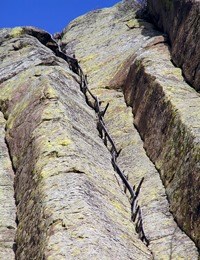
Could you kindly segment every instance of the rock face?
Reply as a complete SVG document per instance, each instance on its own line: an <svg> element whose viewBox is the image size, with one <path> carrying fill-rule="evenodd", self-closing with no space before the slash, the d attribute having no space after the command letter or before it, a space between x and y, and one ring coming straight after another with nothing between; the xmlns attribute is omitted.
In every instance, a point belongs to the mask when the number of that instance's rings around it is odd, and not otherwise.
<svg viewBox="0 0 200 260"><path fill-rule="evenodd" d="M168 40L150 24L142 20L136 20L130 6L130 0L117 5L111 9L106 9L91 13L81 17L72 22L64 31L64 35L62 41L69 47L66 51L70 54L75 53L88 76L89 83L92 89L105 104L109 101L110 105L106 114L105 119L115 141L122 150L118 160L122 168L128 176L133 185L138 184L141 177L145 177L140 198L140 203L142 207L144 226L145 231L150 243L149 247L155 259L186 258L197 258L196 249L192 246L192 242L180 230L174 221L172 216L168 211L169 206L166 197L164 188L160 179L158 172L145 153L142 142L136 130L132 125L138 121L132 119L131 111L124 105L124 98L120 90L121 86L124 90L126 99L129 105L133 105L128 100L127 96L131 93L134 83L128 88L126 81L129 68L131 63L137 63L136 57L146 50L150 56L159 56L164 50L166 54L163 59L171 64L176 74L180 75L180 85L183 81L180 70L173 67L170 61L170 57L167 45L164 43ZM168 65L166 61L165 73L168 74ZM141 89L139 78L134 78ZM138 102L143 102L142 98L138 97ZM132 72L130 71L128 78L131 77ZM164 47L159 49L159 45Z"/></svg>
<svg viewBox="0 0 200 260"><path fill-rule="evenodd" d="M15 219L16 219L15 208L14 191L13 184L14 176L12 166L11 164L7 147L5 143L5 125L6 121L4 118L2 113L0 111L0 161L1 159L0 168L0 202L1 200L0 207L0 217L1 215L0 224L0 259L15 259L14 251L15 247L15 241L14 243L16 226Z"/></svg>
<svg viewBox="0 0 200 260"><path fill-rule="evenodd" d="M200 122L199 114L200 96L197 92L185 83L181 75L180 69L175 68L170 61L170 54L166 45L161 43L143 50L138 55L131 68L124 88L125 98L128 104L132 106L135 117L135 123L144 141L144 146L149 156L159 170L170 202L170 208L179 224L184 230L189 235L193 238L195 242L199 245L199 224L199 201L200 197L199 190L200 186L199 177L200 167L199 163L200 159L200 138L199 134Z"/></svg>
<svg viewBox="0 0 200 260"><path fill-rule="evenodd" d="M151 18L158 27L169 35L170 42L172 46L172 58L174 62L177 66L182 68L184 75L189 83L197 90L200 90L200 40L200 25L199 27L200 19L200 4L199 0L148 0L148 10L151 16Z"/></svg>
<svg viewBox="0 0 200 260"><path fill-rule="evenodd" d="M0 30L0 103L1 159L0 212L4 219L0 223L0 258L5 259L106 259L198 259L198 251L192 239L199 245L199 209L199 118L199 94L183 80L180 69L176 68L170 61L171 57L166 35L156 31L153 25L135 17L136 3L129 1L124 1L113 7L89 13L75 20L64 29L59 47L47 32L31 27L21 27ZM97 115L87 104L84 94L80 91L81 77L76 74L64 52L71 56L75 54L87 78L91 92L99 98L103 108L109 101L109 107L104 117L106 126L120 152L116 161L127 177L130 184L137 186L144 177L138 200L141 210L144 232L150 244L146 246L137 233L138 227L131 219L131 199L125 190L123 183L113 168L109 145L105 146L97 129Z"/></svg>
<svg viewBox="0 0 200 260"><path fill-rule="evenodd" d="M17 28L1 31L2 40L1 49L2 60L1 71L1 109L6 119L6 137L15 173L15 187L18 223L16 235L17 250L16 259L86 259L90 258L105 259L111 258L122 259L152 259L149 251L141 241L137 239L133 225L130 220L129 202L118 185L110 159L110 155L99 137L96 128L96 122L95 113L86 105L83 94L79 90L78 77L70 71L67 63L61 59L56 57L53 52L39 42L37 38L29 35L30 28ZM20 46L16 50L14 46Z"/></svg>

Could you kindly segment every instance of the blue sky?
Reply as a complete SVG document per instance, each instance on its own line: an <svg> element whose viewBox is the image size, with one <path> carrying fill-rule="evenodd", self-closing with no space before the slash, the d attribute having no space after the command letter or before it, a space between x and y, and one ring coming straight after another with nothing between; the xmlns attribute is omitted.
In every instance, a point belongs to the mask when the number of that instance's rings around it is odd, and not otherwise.
<svg viewBox="0 0 200 260"><path fill-rule="evenodd" d="M97 9L104 7L110 7L121 0L58 0L0 0L1 1L0 8L1 6L0 24L0 28L5 27L11 27L29 25L35 26L45 30L51 33L57 32L62 30L70 21L79 16L89 11Z"/></svg>

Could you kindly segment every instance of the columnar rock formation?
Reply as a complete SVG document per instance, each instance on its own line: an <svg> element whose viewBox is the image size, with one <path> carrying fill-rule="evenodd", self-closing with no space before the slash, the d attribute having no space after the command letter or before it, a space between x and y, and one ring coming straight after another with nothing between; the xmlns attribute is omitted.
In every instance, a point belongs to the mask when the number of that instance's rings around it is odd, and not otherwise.
<svg viewBox="0 0 200 260"><path fill-rule="evenodd" d="M93 11L72 21L64 30L58 44L47 32L31 27L21 27L0 30L0 60L0 107L1 153L0 192L1 196L0 213L3 217L0 223L0 259L142 259L198 259L199 233L199 161L200 157L199 140L200 119L198 115L200 96L184 79L180 68L176 68L171 61L171 51L167 35L156 30L154 25L144 20L135 18L136 4L132 1L126 0L111 8ZM138 201L141 208L143 226L149 245L144 245L137 232L137 228L131 218L131 199L124 190L124 184L114 170L111 160L110 147L105 146L97 130L97 116L92 108L87 105L84 94L80 90L81 77L77 74L65 53L69 56L75 54L83 71L87 76L89 89L100 99L103 108L109 102L109 107L104 118L106 126L116 145L122 151L117 158L117 163L127 177L130 184L137 186L144 177ZM175 55L173 37L169 35L172 48L172 57L177 65L183 66L183 74L187 77L186 65L177 63L180 54ZM187 79L197 90L198 72L196 65L190 65L190 71L196 70L194 80ZM156 22L156 7L149 0L149 5L152 21ZM160 20L158 27L165 28L164 23ZM185 3L178 10L185 10ZM198 18L192 25L199 24Z"/></svg>
<svg viewBox="0 0 200 260"><path fill-rule="evenodd" d="M179 67L181 67L186 80L197 90L200 90L200 40L200 28L199 24L200 18L200 5L199 0L148 0L148 10L152 20L160 29L168 34L171 45L171 51L173 62Z"/></svg>

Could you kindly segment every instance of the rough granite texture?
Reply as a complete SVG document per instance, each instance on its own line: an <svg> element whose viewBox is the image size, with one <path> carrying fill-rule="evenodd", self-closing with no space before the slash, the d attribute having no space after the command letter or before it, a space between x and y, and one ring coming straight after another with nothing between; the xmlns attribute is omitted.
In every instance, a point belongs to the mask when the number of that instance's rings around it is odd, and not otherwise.
<svg viewBox="0 0 200 260"><path fill-rule="evenodd" d="M196 90L200 90L200 35L200 0L147 0L148 4L148 11L150 14L151 18L158 27L162 30L169 35L170 42L172 47L172 58L174 62L177 66L182 68L184 76L187 80Z"/></svg>
<svg viewBox="0 0 200 260"><path fill-rule="evenodd" d="M179 224L183 229L196 243L200 248L200 234L199 230L200 222L199 214L200 188L200 120L199 112L200 106L200 95L192 88L186 84L181 74L181 70L174 67L170 60L170 53L166 44L161 43L153 46L148 46L137 53L137 57L132 65L124 87L125 98L128 105L132 106L135 117L135 124L144 142L144 146L149 156L159 170L170 202L170 208Z"/></svg>
<svg viewBox="0 0 200 260"><path fill-rule="evenodd" d="M130 205L119 186L112 166L109 153L99 137L96 128L96 115L86 104L83 95L79 90L78 77L69 70L67 63L57 57L34 37L26 34L26 30L18 27L11 30L1 30L2 42L0 49L1 61L0 73L2 81L0 95L1 109L6 119L6 138L15 171L15 185L18 225L16 236L17 249L16 254L16 259L142 259L152 259L151 253L138 238L134 230L134 226L130 219Z"/></svg>
<svg viewBox="0 0 200 260"><path fill-rule="evenodd" d="M9 189L0 186L5 204L0 202L0 212L3 216L0 228L0 260L13 259L19 260L34 259L84 259L128 259L142 260L149 259L198 259L198 253L195 244L178 226L173 217L198 246L199 240L198 223L199 181L199 121L197 110L199 110L199 94L184 82L180 70L171 65L166 36L155 30L153 25L142 20L135 20L135 4L131 0L126 0L111 8L91 12L75 20L64 29L61 41L68 55L75 54L88 78L90 89L102 102L102 108L109 101L110 105L105 117L106 125L115 142L118 149L122 149L117 161L132 185L138 185L143 176L144 180L139 197L145 234L151 243L148 247L143 244L135 230L135 225L131 220L131 212L129 198L124 192L123 184L112 167L110 153L101 140L97 128L97 119L93 110L86 104L84 96L80 90L80 78L70 70L68 64L47 47L51 38L47 32L31 27L8 29L0 29L0 127L1 135L0 144L2 148L0 177ZM15 202L13 187L13 170L15 174L14 182ZM131 107L127 107L126 102L133 107L134 119ZM17 230L15 221L17 215Z"/></svg>
<svg viewBox="0 0 200 260"><path fill-rule="evenodd" d="M150 241L150 249L153 255L154 259L197 259L198 255L197 251L193 243L178 227L169 211L169 205L166 197L165 190L157 170L147 156L143 148L143 144L136 129L133 127L133 119L131 108L127 108L124 99L123 94L120 89L125 83L129 67L133 61L138 51L143 49L146 46L152 46L166 42L166 38L153 28L151 24L134 18L134 14L130 8L130 1L126 1L126 4L119 4L112 8L97 11L90 13L75 20L64 30L64 35L62 40L67 47L66 52L71 54L75 53L88 77L89 83L93 91L103 102L104 107L108 101L110 105L106 114L105 118L108 128L116 143L118 148L122 150L118 159L118 163L128 176L133 185L138 184L142 177L145 177L140 196L140 205L142 206L143 220L145 233ZM134 28L132 29L128 28L127 24Z"/></svg>
<svg viewBox="0 0 200 260"><path fill-rule="evenodd" d="M4 260L5 259L14 260L15 258L13 249L15 248L15 241L14 243L15 236L16 222L15 224L16 216L16 211L13 186L14 180L14 175L7 147L5 143L5 125L6 121L4 118L2 113L0 111L0 259Z"/></svg>

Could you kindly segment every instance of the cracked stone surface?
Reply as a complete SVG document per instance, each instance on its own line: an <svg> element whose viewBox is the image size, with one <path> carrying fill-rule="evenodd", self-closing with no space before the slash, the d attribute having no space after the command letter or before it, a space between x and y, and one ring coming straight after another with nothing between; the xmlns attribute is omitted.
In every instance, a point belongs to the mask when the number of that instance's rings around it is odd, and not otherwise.
<svg viewBox="0 0 200 260"><path fill-rule="evenodd" d="M7 184L9 195L3 185L0 187L6 207L0 202L0 211L6 212L8 217L3 220L0 227L0 258L7 260L8 253L10 259L105 259L198 259L198 252L194 243L178 226L174 220L173 216L186 233L199 245L198 219L199 185L199 100L199 94L185 83L181 75L181 70L172 66L167 36L156 31L153 25L140 19L135 19L135 3L129 0L125 0L113 7L91 12L75 20L64 30L61 42L65 47L64 51L69 55L75 54L88 78L91 91L101 99L103 108L109 102L110 106L105 116L106 125L118 148L122 150L117 161L132 185L138 185L142 177L144 178L138 202L141 206L145 233L150 242L149 248L145 246L139 238L131 218L129 197L124 192L123 184L114 171L111 162L111 155L100 138L96 127L97 119L95 114L86 103L79 86L80 78L72 72L64 60L56 56L50 43L51 37L47 32L31 27L19 27L11 29L0 29L0 111L0 129L1 133L0 145L3 152L0 177ZM8 148L16 175L14 180L15 202L13 187L13 173ZM18 226L16 231L15 216L16 202ZM15 257L13 249L14 238L17 245ZM135 115L133 119L132 110Z"/></svg>
<svg viewBox="0 0 200 260"><path fill-rule="evenodd" d="M131 108L127 108L124 99L123 94L120 89L125 83L129 68L140 50L142 52L147 48L149 55L154 55L153 51L156 46L167 41L166 37L155 30L153 25L141 20L137 21L134 17L133 10L127 8L126 4L121 3L112 8L90 13L75 20L64 30L64 35L62 40L69 47L65 52L75 53L88 77L92 91L103 101L102 106L106 107L107 101L110 104L107 112L105 118L109 130L118 148L122 150L118 159L118 163L133 185L138 185L143 176L145 179L141 191L139 202L142 208L144 228L145 233L150 241L149 248L153 255L154 259L198 259L198 255L197 250L194 244L177 225L169 211L169 204L167 200L166 193L158 172L152 162L149 160L143 147L143 143L137 131L133 125L136 119L133 119ZM133 27L135 29L128 29L127 24ZM126 2L130 5L130 0ZM174 71L180 71L178 68Z"/></svg>
<svg viewBox="0 0 200 260"><path fill-rule="evenodd" d="M0 31L3 41L0 47L2 64L0 68L1 72L0 99L1 109L6 119L6 137L15 170L15 184L18 224L16 235L17 250L15 259L110 259L152 259L151 253L139 239L134 230L133 224L130 219L130 203L118 185L109 153L99 137L96 128L96 115L86 104L83 94L79 90L78 77L70 71L66 62L54 56L53 52L41 44L35 37L25 34L21 27L13 29ZM14 42L20 42L21 48L12 47ZM47 62L52 59L56 64Z"/></svg>
<svg viewBox="0 0 200 260"><path fill-rule="evenodd" d="M148 0L148 10L151 16L151 18L160 29L165 31L169 36L172 48L172 58L174 62L177 66L182 68L184 75L189 83L197 90L200 90L200 36L200 1L198 0Z"/></svg>
<svg viewBox="0 0 200 260"><path fill-rule="evenodd" d="M15 258L13 249L15 242L14 243L16 225L15 221L16 217L16 210L14 196L14 191L13 187L14 179L14 175L6 143L5 142L5 125L6 121L4 118L2 113L0 111L0 217L0 259L4 260L5 259L9 259L14 260Z"/></svg>

